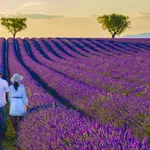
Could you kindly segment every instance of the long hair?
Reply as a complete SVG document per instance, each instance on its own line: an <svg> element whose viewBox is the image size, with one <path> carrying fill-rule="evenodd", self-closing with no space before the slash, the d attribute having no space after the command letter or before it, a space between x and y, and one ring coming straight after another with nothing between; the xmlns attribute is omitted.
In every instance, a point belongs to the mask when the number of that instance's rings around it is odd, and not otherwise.
<svg viewBox="0 0 150 150"><path fill-rule="evenodd" d="M18 86L19 88L19 83L18 82L14 82L13 87L14 85L14 87L17 92Z"/></svg>

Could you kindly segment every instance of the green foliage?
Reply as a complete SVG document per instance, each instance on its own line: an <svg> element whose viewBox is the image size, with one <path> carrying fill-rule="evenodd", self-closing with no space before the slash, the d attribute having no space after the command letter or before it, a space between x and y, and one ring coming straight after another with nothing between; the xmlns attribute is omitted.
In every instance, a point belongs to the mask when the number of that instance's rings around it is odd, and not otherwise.
<svg viewBox="0 0 150 150"><path fill-rule="evenodd" d="M11 122L10 116L8 115L9 111L9 109L10 105L8 103L7 105L7 124L6 122L7 126L6 137L4 138L3 145L3 149L6 150L18 150L17 146L16 145L16 139L15 132L13 126Z"/></svg>
<svg viewBox="0 0 150 150"><path fill-rule="evenodd" d="M130 25L131 21L130 23L129 18L130 17L119 14L116 14L114 13L110 15L104 15L97 18L97 21L102 24L102 28L105 30L108 30L112 36L113 39L116 35L119 35L124 32L127 28L130 28Z"/></svg>
<svg viewBox="0 0 150 150"><path fill-rule="evenodd" d="M16 33L17 33L21 31L26 29L27 27L26 23L27 19L25 18L3 18L5 17L1 18L1 24L7 29L9 29L7 30L11 33L12 33L14 39L16 35Z"/></svg>
<svg viewBox="0 0 150 150"><path fill-rule="evenodd" d="M108 72L104 72L102 75L108 77L106 76L110 76L110 72L106 71Z"/></svg>
<svg viewBox="0 0 150 150"><path fill-rule="evenodd" d="M62 141L64 145L70 147L72 144L71 140L66 138L63 138Z"/></svg>
<svg viewBox="0 0 150 150"><path fill-rule="evenodd" d="M150 124L148 127L147 125L146 132L147 136L150 137ZM150 138L149 141L150 143Z"/></svg>

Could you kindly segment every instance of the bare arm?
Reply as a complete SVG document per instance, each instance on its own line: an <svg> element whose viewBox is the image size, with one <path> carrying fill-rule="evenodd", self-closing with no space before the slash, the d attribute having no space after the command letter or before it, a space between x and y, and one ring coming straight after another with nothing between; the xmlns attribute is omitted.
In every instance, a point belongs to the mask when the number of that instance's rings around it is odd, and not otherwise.
<svg viewBox="0 0 150 150"><path fill-rule="evenodd" d="M4 90L5 88L6 95L5 93L6 97L6 100L8 103L9 99L9 86L7 81L5 84Z"/></svg>
<svg viewBox="0 0 150 150"><path fill-rule="evenodd" d="M9 93L7 91L6 96L6 101L9 102Z"/></svg>

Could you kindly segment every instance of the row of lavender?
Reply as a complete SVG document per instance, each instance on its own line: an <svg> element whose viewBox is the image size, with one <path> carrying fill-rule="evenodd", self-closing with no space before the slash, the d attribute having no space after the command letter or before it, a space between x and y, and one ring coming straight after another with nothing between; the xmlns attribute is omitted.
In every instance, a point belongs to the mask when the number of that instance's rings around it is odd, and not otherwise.
<svg viewBox="0 0 150 150"><path fill-rule="evenodd" d="M69 111L65 108L50 108L46 110L42 110L38 112L29 114L28 116L21 125L20 136L20 146L24 149L82 149L99 149L103 148L105 149L109 148L122 149L120 148L129 149L138 149L142 148L148 149L147 143L145 138L142 145L137 139L132 137L130 131L116 128L111 125L102 126L96 121L92 121L85 117L81 118L77 112L73 111ZM14 47L14 41L11 39L8 40L9 50L9 65L11 76L14 72L18 72L25 76L26 80L24 80L24 83L27 88L28 94L30 97L30 108L40 104L49 103L56 103L56 100L49 96L47 92L40 87L39 83L35 82L29 73L31 71L39 75L43 81L47 82L49 86L53 88L62 96L66 98L77 106L83 106L80 108L84 110L84 105L89 103L89 107L95 99L102 100L104 95L111 96L104 91L94 88L84 84L80 84L79 82L69 78L55 71L51 68L40 63L29 57L24 46L25 46L22 40L20 39L16 40L19 44L17 53L16 51L16 47ZM20 61L22 59L25 64L25 66L23 67L18 61L16 54ZM24 67L26 66L30 69L27 72ZM21 55L21 58L18 56L19 51ZM80 134L80 138L76 137ZM36 134L40 132L42 134ZM78 103L73 103L76 101Z"/></svg>
<svg viewBox="0 0 150 150"><path fill-rule="evenodd" d="M7 56L6 52L7 50L7 46L4 38L0 38L0 69L1 67L4 71L7 67ZM2 78L6 79L6 73L7 72L3 71L3 77Z"/></svg>
<svg viewBox="0 0 150 150"><path fill-rule="evenodd" d="M111 78L112 83L107 87L108 89L105 88L105 91L110 91L109 88L114 88L118 86L123 87L129 88L127 84L127 82L131 82L132 79L134 81L134 78L139 78L140 74L138 74L142 72L146 73L142 76L141 75L142 80L146 77L148 77L149 71L148 67L149 55L147 57L147 53L141 58L136 58L140 60L133 61L135 60L132 58L136 57L132 55L124 58L120 57L121 58L116 57L112 57L110 61L110 57L105 57L105 59L97 59L99 58L92 60L89 64L89 60L87 61L86 59L87 64L83 64L86 62L84 61L79 61L75 63L74 61L61 61L61 63L56 63L43 58L43 56L39 53L41 52L35 51L37 49L33 47L29 48L38 61L48 67L60 72L61 73L66 75L67 77L72 78L78 81L83 82L85 83L101 90L105 86L110 82L108 82ZM119 63L125 63L126 61L131 62L132 66L135 71L139 70L133 77L133 71L126 70L126 74L123 75L124 70L121 64ZM39 43L40 43L43 51L46 53L46 48L42 45L40 40L35 41ZM82 69L78 68L76 68L77 63L79 63L83 66ZM147 72L144 72L145 67L147 68ZM32 43L29 39L28 41L31 45ZM95 64L95 60L97 61L97 64ZM126 64L126 67L128 70L127 65L129 64ZM120 76L121 76L120 80L118 80ZM136 87L135 82L134 82L134 87L135 85ZM146 60L142 61L144 60L146 56ZM108 75L112 76L110 78ZM122 80L122 82L118 81ZM136 80L136 82L138 81L140 80ZM33 48L34 50L34 52L33 53ZM109 64L114 63L111 65ZM47 54L49 54L48 51ZM135 90L131 91L134 92L134 91ZM124 78L124 83L123 81ZM118 92L120 91L119 89Z"/></svg>
<svg viewBox="0 0 150 150"><path fill-rule="evenodd" d="M0 39L0 67L3 68L3 39Z"/></svg>
<svg viewBox="0 0 150 150"><path fill-rule="evenodd" d="M149 100L150 96L150 90L149 65L149 61L150 53L146 49L143 53L125 56L115 56L111 57L109 56L93 58L85 59L69 60L70 56L66 57L67 61L60 59L60 62L54 62L45 58L41 53L41 50L48 55L51 59L52 53L48 52L48 50L42 43L42 41L34 38L33 42L29 39L25 39L25 42L29 44L30 48L27 49L30 51L29 57L26 52L22 50L23 61L28 65L30 69L39 74L42 80L48 83L49 87L51 87L57 91L60 95L64 97L70 102L82 110L88 115L99 120L99 122L104 123L112 122L118 125L123 125L127 124L133 131L141 137L148 135L150 119L150 104ZM47 44L51 44L54 50L60 55L64 57L62 54L66 55L53 45L52 45L52 41L44 39ZM39 66L37 70L34 69L34 65ZM82 68L78 68L77 64L81 65ZM72 51L66 48L68 53ZM62 43L60 41L55 39L58 43ZM29 62L31 61L35 61L31 64ZM91 53L88 53L89 58ZM41 72L38 71L40 67ZM35 45L35 40L36 42L36 48ZM47 75L44 77L45 73Z"/></svg>
<svg viewBox="0 0 150 150"><path fill-rule="evenodd" d="M3 39L0 39L0 68L1 68L5 69L3 67L3 61L4 63L3 59L4 61L3 56ZM0 120L1 118L1 113L0 115Z"/></svg>
<svg viewBox="0 0 150 150"><path fill-rule="evenodd" d="M0 41L0 69L1 67L4 71L5 66L4 65L5 60L4 57L5 57L4 50L5 52L4 47L4 39L1 38ZM0 120L1 118L1 113L0 115ZM5 78L5 76L2 77Z"/></svg>
<svg viewBox="0 0 150 150"><path fill-rule="evenodd" d="M21 125L21 129L19 134L20 144L21 149L41 149L45 150L50 149L71 149L73 148L78 149L82 148L83 149L87 149L107 148L111 147L112 148L124 148L128 149L131 148L135 148L139 149L140 147L144 148L148 148L145 139L142 146L137 140L133 138L129 131L125 131L121 129L116 128L109 125L107 126L100 126L99 122L93 121L92 122L87 118L80 118L79 114L73 111L69 111L65 108L53 108L46 110L41 110L40 112L32 113L23 121ZM11 39L8 40L9 52L8 54L9 58L9 67L11 75L16 72L22 74L25 78L24 83L27 89L28 93L30 97L30 108L40 104L47 103L54 103L56 100L49 96L46 91L43 90L25 69L18 61L14 48L14 41ZM129 144L125 144L130 138L132 138L133 142ZM109 135L107 139L105 139L107 134ZM80 134L80 138L76 137ZM135 145L136 141L138 143ZM124 135L121 134L124 133Z"/></svg>
<svg viewBox="0 0 150 150"><path fill-rule="evenodd" d="M129 82L134 79L135 78L138 78L140 74L138 73L143 72L144 69L145 67L149 67L148 64L149 56L146 56L148 54L147 53L141 58L136 58L140 60L133 61L135 60L132 58L136 57L132 55L124 58L113 57L112 56L111 61L109 57L105 57L105 59L96 59L97 63L96 65L95 63L92 59L89 64L89 60L90 59L86 60L87 64L82 64L85 62L83 61L79 61L77 62L71 61L73 62L67 61L61 61L61 64L54 63L45 59L43 59L39 52L34 53L34 54L39 62L46 65L46 66L65 74L66 75L76 80L82 81L86 83L96 87L97 88L102 88L98 86L102 85L102 82L106 85L107 80L111 80L108 77L110 74L114 73L114 76L112 77L114 81L117 82L115 79L119 78L119 76L123 76L122 73L125 70L120 63L126 63L126 61L131 62L131 60L134 64L130 63L133 65L130 67L135 67L134 69L143 69L143 70L139 70L134 76L135 77L133 79L133 70L131 73L130 71L126 69L126 75L130 74L130 78L125 78L125 82L121 84L126 84L126 80L129 79ZM75 69L77 63L78 63L80 62L80 66L81 68L82 66L82 71L78 69ZM144 75L146 76L142 76L142 79L147 76L148 78L148 73L150 72L146 71L148 72ZM145 57L148 57L145 59L147 60L143 62L146 64L144 64L141 63ZM46 50L45 47L44 48L42 44L42 48L44 52ZM117 73L121 72L120 73L119 75L116 75L116 71ZM31 46L32 42L30 41L28 41L30 44ZM92 80L90 82L87 77L90 77L88 78ZM102 78L102 75L106 77L104 78ZM40 42L42 41L38 40L39 44ZM101 78L99 78L99 75L101 75ZM126 66L126 68L128 64L127 62ZM140 68L137 67L140 65ZM96 82L94 82L95 80L96 78ZM60 42L58 41L57 41L58 43ZM35 47L34 50L36 50ZM100 62L100 63L98 62L99 60ZM115 68L117 67L118 69ZM88 74L87 72L88 70Z"/></svg>

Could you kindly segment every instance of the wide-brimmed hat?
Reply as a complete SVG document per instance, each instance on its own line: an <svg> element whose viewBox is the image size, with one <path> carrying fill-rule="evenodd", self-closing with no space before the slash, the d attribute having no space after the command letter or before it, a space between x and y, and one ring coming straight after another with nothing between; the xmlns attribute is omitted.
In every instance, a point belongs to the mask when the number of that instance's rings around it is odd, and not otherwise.
<svg viewBox="0 0 150 150"><path fill-rule="evenodd" d="M21 81L24 77L20 75L17 73L16 72L10 80L12 82L17 82Z"/></svg>

